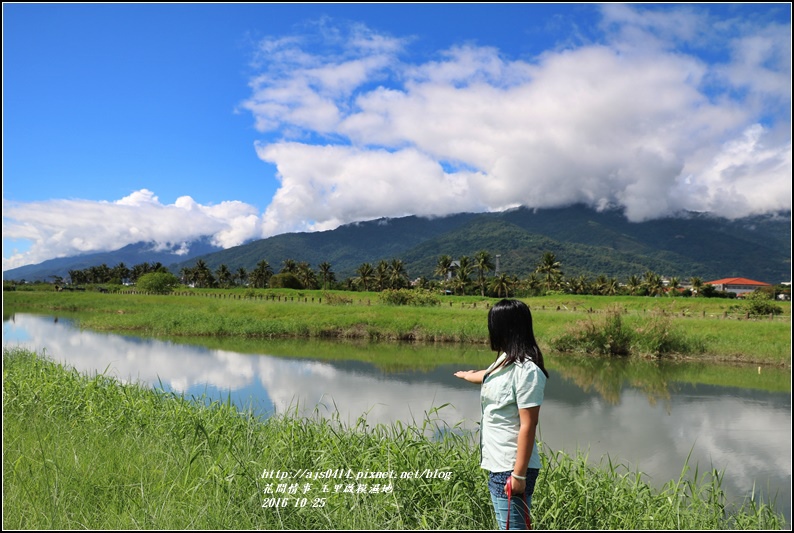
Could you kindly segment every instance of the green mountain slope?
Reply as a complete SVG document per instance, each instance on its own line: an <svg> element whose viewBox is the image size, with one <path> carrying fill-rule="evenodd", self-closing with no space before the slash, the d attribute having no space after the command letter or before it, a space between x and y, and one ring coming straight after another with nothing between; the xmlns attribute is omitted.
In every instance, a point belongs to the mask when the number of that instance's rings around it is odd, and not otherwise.
<svg viewBox="0 0 794 533"><path fill-rule="evenodd" d="M232 270L242 267L252 270L260 259L266 259L277 272L286 259L307 262L314 267L327 260L339 280L355 275L355 270L364 262L375 264L381 260L402 259L410 277L434 278L433 271L440 255L447 254L456 259L463 255L472 256L481 249L500 256L500 271L523 277L532 272L543 253L549 251L556 255L566 276L586 275L592 277L602 274L624 280L631 275L640 276L649 270L665 276L676 276L682 279L698 276L705 281L725 277L741 276L771 283L790 280L791 236L790 213L773 216L761 216L732 221L700 214L636 223L629 222L617 211L599 212L580 206L555 209L533 210L521 208L505 212L478 214L467 213L431 219L412 216L393 219L383 219L347 225L331 231L280 235L200 257L213 270L223 263ZM195 265L196 258L173 266L177 269Z"/></svg>

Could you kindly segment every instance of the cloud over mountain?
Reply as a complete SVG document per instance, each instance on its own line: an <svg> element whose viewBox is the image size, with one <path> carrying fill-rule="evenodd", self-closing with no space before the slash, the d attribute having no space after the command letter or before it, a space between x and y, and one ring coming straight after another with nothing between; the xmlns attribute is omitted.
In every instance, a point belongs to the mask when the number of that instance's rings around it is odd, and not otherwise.
<svg viewBox="0 0 794 533"><path fill-rule="evenodd" d="M56 200L20 204L3 201L3 238L27 238L34 243L29 252L17 255L3 262L3 270L56 257L65 257L87 252L118 249L130 243L151 242L170 247L183 245L202 236L213 235L212 244L225 248L238 245L261 234L260 218L255 208L238 201L223 202L217 205L207 206L198 204L187 195L177 199L174 204L164 206L150 190L142 189L114 202L98 202L83 200Z"/></svg>
<svg viewBox="0 0 794 533"><path fill-rule="evenodd" d="M693 5L606 5L599 7L599 24L586 32L558 20L559 45L531 56L472 43L460 43L426 57L410 54L414 36L389 35L361 24L342 24L322 18L309 31L260 39L252 60L249 95L237 107L250 115L258 133L251 140L258 158L276 171L278 186L264 211L240 200L203 206L186 195L167 205L143 187L114 202L65 199L3 203L3 238L30 241L31 247L4 259L3 269L84 252L113 249L144 240L173 245L209 235L223 248L285 232L331 229L345 223L387 217L496 211L521 205L540 209L581 203L598 208L619 207L630 221L644 221L684 211L705 211L731 218L791 209L791 26L756 17L735 17ZM252 193L220 189L226 197Z"/></svg>
<svg viewBox="0 0 794 533"><path fill-rule="evenodd" d="M261 74L251 80L252 96L242 105L254 115L258 129L269 138L256 143L259 157L277 167L282 184L265 214L266 233L334 227L340 223L383 216L498 210L514 206L552 207L581 202L594 206L621 206L630 220L641 221L685 210L708 211L731 218L783 209L791 206L791 144L786 110L790 107L790 27L714 19L685 7L660 11L631 6L603 7L603 40L548 51L533 58L508 58L494 48L463 45L444 51L425 63L405 63L399 58L407 42L356 25L345 36L322 26L311 38L269 39L261 42ZM709 62L689 50L709 51L719 46L730 50L724 60Z"/></svg>

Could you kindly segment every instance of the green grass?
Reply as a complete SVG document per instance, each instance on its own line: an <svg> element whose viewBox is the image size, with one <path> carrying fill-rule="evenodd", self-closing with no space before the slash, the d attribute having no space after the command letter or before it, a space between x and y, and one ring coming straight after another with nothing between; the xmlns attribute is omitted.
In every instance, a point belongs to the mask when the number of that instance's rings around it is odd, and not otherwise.
<svg viewBox="0 0 794 533"><path fill-rule="evenodd" d="M225 402L192 401L170 393L120 383L103 375L85 376L23 349L3 349L3 528L10 529L493 529L495 525L483 471L478 467L478 452L470 436L440 423L433 410L414 424L368 425L365 414L352 424L317 416L302 419L289 412L262 420ZM619 465L590 466L583 455L548 454L540 445L544 466L533 501L533 521L536 529L783 529L783 518L767 506L751 501L739 507L728 505L721 490L719 473L687 481L684 474L659 491L651 488L638 473L624 473ZM283 483L285 492L278 493L280 481L263 475L267 472L297 472L306 471L394 472L396 480L369 480L361 493L357 482L289 477ZM450 477L405 479L404 474L429 470L447 471ZM269 497L287 498L287 507L262 506Z"/></svg>
<svg viewBox="0 0 794 533"><path fill-rule="evenodd" d="M376 293L340 292L334 296L352 301L347 305L329 305L328 293L321 291L294 291L284 290L194 290L184 294L165 295L74 293L12 291L4 295L5 312L26 311L78 313L80 327L96 330L134 333L146 336L191 336L237 338L323 338L487 344L487 310L497 299L474 297L444 297L439 307L394 306L382 303ZM784 303L784 314L774 319L765 318L749 320L728 311L737 301L720 299L570 296L564 295L524 299L533 311L536 333L541 347L548 352L554 340L573 328L589 323L617 308L622 309L628 324L641 322L650 326L661 317L670 323L668 330L686 340L684 348L671 350L665 356L741 361L762 364L791 366L790 322L790 303ZM643 342L634 342L635 356L655 356L655 344ZM652 340L654 334L643 334Z"/></svg>

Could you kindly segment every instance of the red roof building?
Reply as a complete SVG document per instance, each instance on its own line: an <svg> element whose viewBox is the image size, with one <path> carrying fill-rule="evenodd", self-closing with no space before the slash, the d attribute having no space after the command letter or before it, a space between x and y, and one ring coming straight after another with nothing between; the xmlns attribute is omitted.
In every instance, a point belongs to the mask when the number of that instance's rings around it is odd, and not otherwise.
<svg viewBox="0 0 794 533"><path fill-rule="evenodd" d="M770 284L744 278L737 277L735 278L726 278L707 282L705 283L714 286L717 290L735 293L738 295L753 291L761 287L766 287L771 286Z"/></svg>

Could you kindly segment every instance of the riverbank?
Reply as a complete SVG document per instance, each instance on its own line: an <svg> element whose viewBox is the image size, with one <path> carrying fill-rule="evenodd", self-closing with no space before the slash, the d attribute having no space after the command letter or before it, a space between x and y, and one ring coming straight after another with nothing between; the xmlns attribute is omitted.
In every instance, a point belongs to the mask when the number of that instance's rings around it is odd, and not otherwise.
<svg viewBox="0 0 794 533"><path fill-rule="evenodd" d="M351 425L335 420L281 416L260 420L222 401L208 405L135 385L124 385L103 375L84 376L24 350L4 350L4 459L4 529L29 529L494 529L493 516L475 442L431 417L412 425L369 426L364 416ZM532 506L535 529L784 529L783 519L768 507L757 503L738 507L725 501L717 476L685 481L684 474L658 490L647 486L641 478L612 465L589 466L583 456L571 457L545 449L540 445L544 465Z"/></svg>
<svg viewBox="0 0 794 533"><path fill-rule="evenodd" d="M16 291L4 293L4 312L78 313L80 327L101 331L130 332L147 336L168 337L182 336L257 338L330 338L487 344L487 310L498 299L473 297L444 297L440 306L422 307L389 305L381 302L377 293L270 290L193 290L188 292L165 295L78 293ZM661 298L558 295L524 299L532 309L538 341L545 351L553 350L556 341L573 331L601 329L600 321L617 309L625 326L641 340L632 345L632 356L730 361L791 367L791 302L780 302L783 314L775 317L749 317L735 300L695 298ZM687 351L674 348L664 353L654 353L659 342L639 342L669 337L671 333L683 340ZM655 327L663 322L667 330Z"/></svg>

